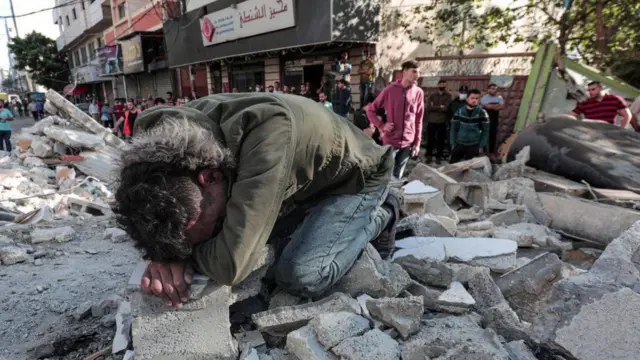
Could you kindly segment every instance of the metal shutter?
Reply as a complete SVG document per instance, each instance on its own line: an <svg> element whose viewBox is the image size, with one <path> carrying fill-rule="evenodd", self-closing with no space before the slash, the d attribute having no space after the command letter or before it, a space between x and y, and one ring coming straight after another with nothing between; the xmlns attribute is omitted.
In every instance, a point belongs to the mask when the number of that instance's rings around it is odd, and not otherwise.
<svg viewBox="0 0 640 360"><path fill-rule="evenodd" d="M125 89L123 81L123 76L119 76L115 78L116 83L117 97L121 99L126 97L125 93Z"/></svg>
<svg viewBox="0 0 640 360"><path fill-rule="evenodd" d="M128 98L131 98L136 99L140 98L138 87L137 75L135 74L133 75L128 75L124 78L126 78L126 82Z"/></svg>
<svg viewBox="0 0 640 360"><path fill-rule="evenodd" d="M155 76L156 96L164 98L167 92L171 92L175 94L177 93L173 89L172 83L173 83L172 79L172 75L174 70L170 69L166 69L155 72Z"/></svg>
<svg viewBox="0 0 640 360"><path fill-rule="evenodd" d="M146 100L150 94L154 98L156 97L155 93L154 84L154 73L145 72L138 74L138 79L140 87L140 93L141 91L140 97Z"/></svg>

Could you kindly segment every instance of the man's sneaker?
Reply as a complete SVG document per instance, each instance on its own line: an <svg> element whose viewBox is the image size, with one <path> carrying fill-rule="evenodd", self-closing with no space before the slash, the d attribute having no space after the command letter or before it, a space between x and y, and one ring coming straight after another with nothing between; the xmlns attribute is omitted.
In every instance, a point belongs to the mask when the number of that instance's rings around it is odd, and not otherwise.
<svg viewBox="0 0 640 360"><path fill-rule="evenodd" d="M400 209L404 201L401 189L391 188L387 197L382 205L386 209L392 213L393 217L387 227L382 231L378 237L371 242L372 244L380 254L383 259L389 257L393 252L395 248L395 240L397 223L400 219Z"/></svg>

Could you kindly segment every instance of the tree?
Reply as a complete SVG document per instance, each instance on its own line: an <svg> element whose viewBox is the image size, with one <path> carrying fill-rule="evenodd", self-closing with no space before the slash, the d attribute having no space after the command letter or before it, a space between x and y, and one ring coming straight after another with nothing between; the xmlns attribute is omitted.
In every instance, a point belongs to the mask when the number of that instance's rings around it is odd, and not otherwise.
<svg viewBox="0 0 640 360"><path fill-rule="evenodd" d="M49 38L38 32L35 31L28 34L23 38L12 38L8 46L10 50L15 56L15 68L29 73L35 83L54 90L61 91L69 81L70 74L67 62L67 58L65 54L58 53L55 40Z"/></svg>
<svg viewBox="0 0 640 360"><path fill-rule="evenodd" d="M414 7L413 16L406 17L396 12L397 19L412 39L430 44L436 44L436 39L450 38L451 45L461 50L469 50L479 47L484 49L493 47L500 43L513 44L524 43L534 50L541 42L552 40L558 44L562 56L572 51L577 51L589 65L611 66L615 63L620 52L637 51L640 38L640 2L636 0L569 0L566 5L564 0L506 0L506 6L488 6L486 0L430 0L427 4Z"/></svg>

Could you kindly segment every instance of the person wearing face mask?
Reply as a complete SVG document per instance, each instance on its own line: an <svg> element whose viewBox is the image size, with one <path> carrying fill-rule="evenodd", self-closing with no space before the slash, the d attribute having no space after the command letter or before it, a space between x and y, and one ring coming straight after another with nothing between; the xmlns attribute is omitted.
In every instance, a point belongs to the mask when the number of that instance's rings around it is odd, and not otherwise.
<svg viewBox="0 0 640 360"><path fill-rule="evenodd" d="M425 118L427 143L426 146L426 159L427 163L431 163L433 154L434 146L436 150L435 164L440 165L444 155L444 146L447 135L446 131L447 125L447 119L450 105L452 101L452 95L446 90L447 86L446 80L441 80L437 83L438 91L430 95L427 101L427 110Z"/></svg>

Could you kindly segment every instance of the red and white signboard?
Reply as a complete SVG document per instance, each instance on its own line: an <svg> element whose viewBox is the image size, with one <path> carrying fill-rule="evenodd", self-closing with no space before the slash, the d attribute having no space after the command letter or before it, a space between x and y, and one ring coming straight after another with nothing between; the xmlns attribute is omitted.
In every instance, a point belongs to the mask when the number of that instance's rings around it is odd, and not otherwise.
<svg viewBox="0 0 640 360"><path fill-rule="evenodd" d="M238 4L236 9L230 7L207 15L200 19L200 26L203 43L206 46L217 44L279 30L295 26L295 20L293 4L293 0L249 0Z"/></svg>

